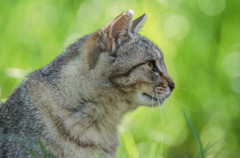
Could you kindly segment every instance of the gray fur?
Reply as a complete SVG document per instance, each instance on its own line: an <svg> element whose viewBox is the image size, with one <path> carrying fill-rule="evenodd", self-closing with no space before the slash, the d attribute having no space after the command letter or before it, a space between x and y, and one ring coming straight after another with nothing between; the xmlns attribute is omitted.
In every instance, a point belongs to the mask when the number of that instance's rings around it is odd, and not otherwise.
<svg viewBox="0 0 240 158"><path fill-rule="evenodd" d="M158 100L160 100L161 105L170 94L175 85L166 70L161 51L151 42L137 33L131 31L131 20L133 13L131 10L122 14L116 18L105 27L92 34L83 37L69 47L51 63L45 67L28 75L27 79L20 85L0 108L0 157L3 158L31 157L30 150L40 156L43 156L37 139L39 138L47 149L59 158L67 157L68 158L83 158L94 157L99 153L102 157L111 158L115 157L118 141L117 127L121 118L125 113L134 109L141 105L151 106L153 97L154 106L158 104ZM113 38L108 35L108 28L111 32L120 33ZM153 62L158 71L153 71L153 67L149 63ZM135 23L134 27L142 22L140 17ZM122 26L116 26L117 23Z"/></svg>

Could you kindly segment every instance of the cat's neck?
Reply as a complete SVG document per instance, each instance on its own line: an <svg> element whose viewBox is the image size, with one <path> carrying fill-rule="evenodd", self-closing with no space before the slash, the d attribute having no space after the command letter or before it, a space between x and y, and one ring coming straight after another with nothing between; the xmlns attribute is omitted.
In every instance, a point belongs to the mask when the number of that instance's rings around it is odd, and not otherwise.
<svg viewBox="0 0 240 158"><path fill-rule="evenodd" d="M71 131L71 136L74 140L78 140L81 142L91 143L104 151L108 151L110 153L114 153L118 144L118 140L117 125L119 124L122 116L128 111L122 107L127 106L123 104L121 105L110 105L98 104L93 102L89 102L85 100L80 109L70 109L70 114L68 118L63 122L67 123L65 125L66 129Z"/></svg>
<svg viewBox="0 0 240 158"><path fill-rule="evenodd" d="M101 133L101 132L106 130L113 129L115 130L121 119L124 114L129 111L129 109L127 103L122 102L114 105L108 104L98 103L93 101L89 101L84 99L80 99L79 103L73 108L66 108L69 112L67 124L68 128L72 129L73 130L78 123L81 127L81 131L80 132L84 133L85 132L90 128L95 128L97 132ZM78 131L79 132L79 128Z"/></svg>

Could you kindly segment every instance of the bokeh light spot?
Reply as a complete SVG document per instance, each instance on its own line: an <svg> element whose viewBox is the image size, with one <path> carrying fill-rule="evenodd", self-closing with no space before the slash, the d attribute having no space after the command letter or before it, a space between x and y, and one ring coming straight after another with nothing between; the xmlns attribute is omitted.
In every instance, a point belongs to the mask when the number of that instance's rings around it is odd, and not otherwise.
<svg viewBox="0 0 240 158"><path fill-rule="evenodd" d="M233 53L229 53L225 58L223 61L222 65L223 69L228 76L232 77L236 77L240 76L240 52L231 52Z"/></svg>
<svg viewBox="0 0 240 158"><path fill-rule="evenodd" d="M219 14L220 13L225 9L225 0L198 0L198 5L200 10L207 15L211 15L210 16Z"/></svg>
<svg viewBox="0 0 240 158"><path fill-rule="evenodd" d="M233 79L233 82L232 80L230 84L232 89L232 90L239 94L240 94L240 76L238 76L238 77Z"/></svg>
<svg viewBox="0 0 240 158"><path fill-rule="evenodd" d="M28 72L28 71L18 68L7 68L5 71L6 75L10 77L23 79L26 75Z"/></svg>
<svg viewBox="0 0 240 158"><path fill-rule="evenodd" d="M186 17L179 15L173 15L169 17L166 21L164 25L164 32L167 37L177 39L179 40L184 38L186 36L190 29L190 25L188 19Z"/></svg>

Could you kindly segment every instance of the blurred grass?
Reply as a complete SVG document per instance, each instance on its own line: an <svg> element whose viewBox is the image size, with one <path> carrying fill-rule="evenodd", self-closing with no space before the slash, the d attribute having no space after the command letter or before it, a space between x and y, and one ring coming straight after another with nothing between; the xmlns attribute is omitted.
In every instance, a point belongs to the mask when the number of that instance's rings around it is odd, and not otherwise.
<svg viewBox="0 0 240 158"><path fill-rule="evenodd" d="M204 156L208 158L223 157L239 157L240 139L240 49L240 1L232 0L154 0L150 1L146 0L119 1L107 0L80 0L59 1L53 0L29 0L19 1L9 0L0 2L0 100L5 100L24 78L27 73L40 68L52 61L69 44L84 35L92 32L103 26L114 17L120 13L131 8L135 11L135 18L146 12L149 18L141 34L147 37L159 46L164 54L167 67L176 84L176 88L171 96L165 104L171 119L169 119L164 109L162 118L159 109L142 107L125 117L119 127L120 132L120 144L117 157L165 157L173 158L186 157L190 158L199 154L199 148L196 144L196 140L192 136L195 131L204 152L211 145L210 152ZM182 111L186 112L191 123L187 123ZM189 130L189 125L193 125L194 129ZM215 143L222 139L222 143Z"/></svg>
<svg viewBox="0 0 240 158"><path fill-rule="evenodd" d="M42 158L57 158L57 157L46 149L44 145L40 139L38 139L38 143L40 147L41 151L43 155ZM33 151L31 150L29 151L31 155L35 158L39 158L39 156Z"/></svg>
<svg viewBox="0 0 240 158"><path fill-rule="evenodd" d="M201 142L201 141L197 132L192 121L186 112L185 114L184 112L184 116L187 124L193 137L199 152L199 156L196 157L203 158L204 158L204 153L203 148Z"/></svg>

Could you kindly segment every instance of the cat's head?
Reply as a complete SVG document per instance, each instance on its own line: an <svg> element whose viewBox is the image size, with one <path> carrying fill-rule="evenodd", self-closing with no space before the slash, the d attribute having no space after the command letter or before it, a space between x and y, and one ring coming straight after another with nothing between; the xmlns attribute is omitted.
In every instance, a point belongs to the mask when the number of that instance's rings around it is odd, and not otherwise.
<svg viewBox="0 0 240 158"><path fill-rule="evenodd" d="M94 97L105 97L105 99L110 98L109 100L125 100L125 101L135 105L149 105L147 106L162 104L166 98L170 96L175 86L173 81L167 71L162 53L158 47L147 39L139 34L137 32L141 29L147 18L145 14L141 16L132 22L133 11L130 10L119 15L104 27L100 29L96 32L90 35L85 45L83 56L83 60L85 63L85 69L87 72L88 79L92 84L89 85L89 89L93 89L88 93Z"/></svg>

